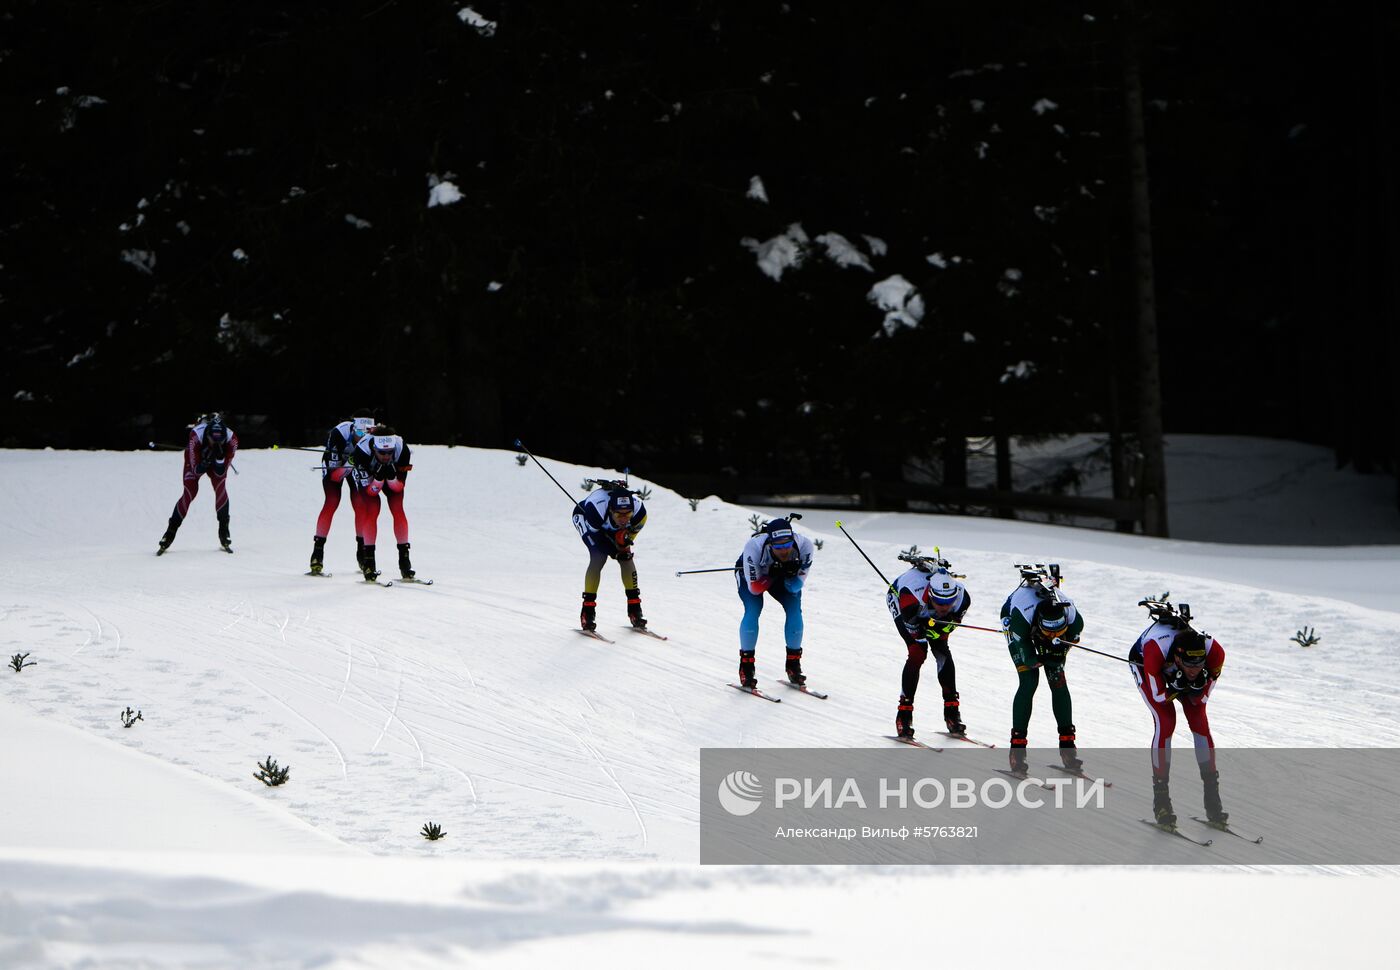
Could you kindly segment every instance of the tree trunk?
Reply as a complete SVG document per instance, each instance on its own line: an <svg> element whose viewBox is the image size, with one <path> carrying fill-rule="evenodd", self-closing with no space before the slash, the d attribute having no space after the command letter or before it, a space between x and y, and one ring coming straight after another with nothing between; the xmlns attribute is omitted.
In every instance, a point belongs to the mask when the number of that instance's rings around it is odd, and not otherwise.
<svg viewBox="0 0 1400 970"><path fill-rule="evenodd" d="M1144 500L1144 531L1147 535L1168 536L1166 476L1165 471L1161 383L1155 301L1155 289L1142 84L1137 43L1137 14L1131 1L1128 5L1128 26L1124 36L1124 79L1131 180L1132 242L1136 303L1136 374L1139 392L1138 435L1143 461L1141 487Z"/></svg>
<svg viewBox="0 0 1400 970"><path fill-rule="evenodd" d="M1009 493L1012 489L1012 474L1010 452L1010 436L1005 434L994 435L996 476L996 490ZM998 509L997 513L999 518L1016 519L1015 509Z"/></svg>

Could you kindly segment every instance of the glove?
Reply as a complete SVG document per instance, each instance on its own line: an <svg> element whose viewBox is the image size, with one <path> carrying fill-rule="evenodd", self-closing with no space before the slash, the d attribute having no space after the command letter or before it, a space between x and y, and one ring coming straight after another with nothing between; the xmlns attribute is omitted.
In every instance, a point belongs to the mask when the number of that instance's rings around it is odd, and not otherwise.
<svg viewBox="0 0 1400 970"><path fill-rule="evenodd" d="M214 463L208 470L210 474L216 477L223 477L227 472L227 466L222 463Z"/></svg>
<svg viewBox="0 0 1400 970"><path fill-rule="evenodd" d="M770 572L772 575L785 578L790 577L795 577L801 568L801 563L796 559L785 562L775 560L770 567Z"/></svg>
<svg viewBox="0 0 1400 970"><path fill-rule="evenodd" d="M633 555L630 546L624 546L616 552L615 557L616 561L621 562L627 562L633 560Z"/></svg>
<svg viewBox="0 0 1400 970"><path fill-rule="evenodd" d="M794 576L784 577L784 586L789 593L798 593L803 589L804 582L801 578Z"/></svg>
<svg viewBox="0 0 1400 970"><path fill-rule="evenodd" d="M376 462L371 465L370 473L373 478L380 481L392 480L395 476L394 468L392 464Z"/></svg>
<svg viewBox="0 0 1400 970"><path fill-rule="evenodd" d="M1064 638L1046 639L1037 635L1035 639L1036 652L1042 657L1057 660L1064 660L1073 641Z"/></svg>
<svg viewBox="0 0 1400 970"><path fill-rule="evenodd" d="M949 635L956 627L949 625L947 621L941 620L935 617L931 617L927 619L926 632L927 638L931 641L935 641L940 640Z"/></svg>
<svg viewBox="0 0 1400 970"><path fill-rule="evenodd" d="M1192 695L1199 695L1204 691L1209 681L1204 668L1193 678L1187 677L1183 671L1173 665L1164 670L1163 676L1165 684L1170 691L1174 692L1173 696L1178 696L1183 694Z"/></svg>
<svg viewBox="0 0 1400 970"><path fill-rule="evenodd" d="M208 469L208 463L201 461L195 465L195 471L196 475L203 475Z"/></svg>

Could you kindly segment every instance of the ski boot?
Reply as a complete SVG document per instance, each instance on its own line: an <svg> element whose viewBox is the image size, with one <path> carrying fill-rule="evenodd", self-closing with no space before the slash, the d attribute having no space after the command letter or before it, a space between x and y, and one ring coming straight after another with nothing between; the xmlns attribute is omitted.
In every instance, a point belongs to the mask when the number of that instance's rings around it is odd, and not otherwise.
<svg viewBox="0 0 1400 970"><path fill-rule="evenodd" d="M313 540L313 551L311 555L309 570L312 575L320 575L323 571L323 555L324 551L325 537L319 536L315 536Z"/></svg>
<svg viewBox="0 0 1400 970"><path fill-rule="evenodd" d="M1202 766L1201 775L1204 786L1204 805L1208 822L1218 827L1224 827L1228 824L1229 814L1223 808L1219 792L1219 772Z"/></svg>
<svg viewBox="0 0 1400 970"><path fill-rule="evenodd" d="M218 517L218 535L220 544L222 549L227 552L232 552L231 546L230 529L230 520L227 506Z"/></svg>
<svg viewBox="0 0 1400 970"><path fill-rule="evenodd" d="M1172 828L1176 827L1177 817L1173 810L1169 790L1169 783L1167 779L1154 777L1152 785L1153 789L1153 814L1155 823L1165 828Z"/></svg>
<svg viewBox="0 0 1400 970"><path fill-rule="evenodd" d="M580 618L581 628L586 631L596 631L596 595L584 591Z"/></svg>
<svg viewBox="0 0 1400 970"><path fill-rule="evenodd" d="M1061 728L1059 735L1059 747L1063 766L1068 770L1074 772L1081 772L1083 768L1083 761L1077 757L1076 742L1076 728L1072 723Z"/></svg>
<svg viewBox="0 0 1400 970"><path fill-rule="evenodd" d="M362 537L357 535L356 540L357 545L356 558L357 566L362 572L364 565L364 542Z"/></svg>
<svg viewBox="0 0 1400 970"><path fill-rule="evenodd" d="M405 580L410 580L414 578L415 572L412 568L409 554L410 544L406 542L397 544L398 554L398 561L401 577Z"/></svg>
<svg viewBox="0 0 1400 970"><path fill-rule="evenodd" d="M740 651L739 680L742 687L753 689L758 685L755 673L755 653L751 651Z"/></svg>
<svg viewBox="0 0 1400 970"><path fill-rule="evenodd" d="M639 588L633 588L625 590L627 598L627 614L631 624L635 629L644 630L647 626L647 622L642 613Z"/></svg>
<svg viewBox="0 0 1400 970"><path fill-rule="evenodd" d="M181 522L176 516L172 515L168 523L167 529L159 541L157 555L163 555L174 541L177 532L180 526Z"/></svg>
<svg viewBox="0 0 1400 970"><path fill-rule="evenodd" d="M361 560L361 570L366 581L376 581L380 574L376 567L376 554L374 545L365 545Z"/></svg>
<svg viewBox="0 0 1400 970"><path fill-rule="evenodd" d="M958 699L959 695L954 692L953 699L944 699L944 712L946 729L949 734L963 736L966 732L966 726L960 716L960 703Z"/></svg>
<svg viewBox="0 0 1400 970"><path fill-rule="evenodd" d="M901 695L899 701L896 718L896 736L903 739L913 739L915 734L912 726L913 708L913 701Z"/></svg>
<svg viewBox="0 0 1400 970"><path fill-rule="evenodd" d="M1027 743L1026 732L1013 729L1011 733L1009 755L1009 771L1022 779L1028 776L1028 770L1026 753Z"/></svg>
<svg viewBox="0 0 1400 970"><path fill-rule="evenodd" d="M796 686L803 686L807 679L802 670L801 663L802 652L799 648L795 650L790 648L787 653L785 669L790 683Z"/></svg>

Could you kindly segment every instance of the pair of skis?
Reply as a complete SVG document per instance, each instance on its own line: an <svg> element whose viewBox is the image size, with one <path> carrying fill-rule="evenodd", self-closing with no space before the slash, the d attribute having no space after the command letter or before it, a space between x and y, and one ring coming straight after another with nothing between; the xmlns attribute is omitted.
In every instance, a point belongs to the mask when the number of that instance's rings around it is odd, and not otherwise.
<svg viewBox="0 0 1400 970"><path fill-rule="evenodd" d="M574 628L577 633L607 644L615 644L616 641L604 636L596 630L590 630L579 628ZM631 632L665 642L669 638L646 628L633 627L627 627Z"/></svg>
<svg viewBox="0 0 1400 970"><path fill-rule="evenodd" d="M996 748L995 744L972 738L967 735L944 731L934 732L948 738L986 748ZM940 747L935 747L916 740L911 737L907 738L896 736L883 736L890 740L916 747L920 747L939 752L945 750Z"/></svg>
<svg viewBox="0 0 1400 970"><path fill-rule="evenodd" d="M748 694L775 703L781 703L782 699L767 693L756 687L749 687L731 682L727 686ZM779 681L790 688L813 697L824 700L828 698L828 694L812 689L804 684L800 685L787 681Z"/></svg>
<svg viewBox="0 0 1400 970"><path fill-rule="evenodd" d="M397 585L422 585L429 586L434 584L434 580L413 577L386 581L376 578L372 579L366 578L362 580L363 583L376 585L387 588ZM330 578L334 575L329 572L308 572L303 575L319 578Z"/></svg>
<svg viewBox="0 0 1400 970"><path fill-rule="evenodd" d="M158 557L163 556L169 549L168 545L164 547L159 547L155 555ZM230 554L234 552L233 551L230 544L223 544L220 551Z"/></svg>

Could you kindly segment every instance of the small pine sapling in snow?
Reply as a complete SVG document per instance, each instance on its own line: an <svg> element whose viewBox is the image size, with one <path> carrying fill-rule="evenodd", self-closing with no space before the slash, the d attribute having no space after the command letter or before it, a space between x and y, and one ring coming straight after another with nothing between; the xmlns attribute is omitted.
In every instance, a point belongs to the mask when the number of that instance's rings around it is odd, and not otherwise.
<svg viewBox="0 0 1400 970"><path fill-rule="evenodd" d="M258 763L259 771L252 776L270 787L283 785L288 779L291 766L279 767L274 759L269 755L264 763Z"/></svg>
<svg viewBox="0 0 1400 970"><path fill-rule="evenodd" d="M749 521L752 531L756 533L760 531L764 521L758 513L755 513L750 516Z"/></svg>
<svg viewBox="0 0 1400 970"><path fill-rule="evenodd" d="M134 712L129 705L125 710L120 713L121 720L124 728L131 728L136 721L143 720L142 714L139 710Z"/></svg>
<svg viewBox="0 0 1400 970"><path fill-rule="evenodd" d="M819 538L814 538L812 541L816 549L820 551L824 545L824 540Z"/></svg>
<svg viewBox="0 0 1400 970"><path fill-rule="evenodd" d="M581 489L586 492L592 492L596 483L596 480L591 478L585 478L581 485Z"/></svg>
<svg viewBox="0 0 1400 970"><path fill-rule="evenodd" d="M1311 647L1319 643L1321 638L1316 635L1315 628L1310 628L1305 626L1295 633L1291 641L1297 643L1301 647Z"/></svg>
<svg viewBox="0 0 1400 970"><path fill-rule="evenodd" d="M518 466L525 466L529 459L527 455L523 454L519 454L514 457Z"/></svg>
<svg viewBox="0 0 1400 970"><path fill-rule="evenodd" d="M1165 591L1159 596L1147 595L1144 599L1151 602L1162 603L1168 603L1170 596L1170 591Z"/></svg>
<svg viewBox="0 0 1400 970"><path fill-rule="evenodd" d="M649 500L652 494L649 486L645 486L634 493L643 501Z"/></svg>
<svg viewBox="0 0 1400 970"><path fill-rule="evenodd" d="M901 551L901 556L920 556L918 544L913 544L909 549Z"/></svg>
<svg viewBox="0 0 1400 970"><path fill-rule="evenodd" d="M692 512L696 511L698 507L699 499L687 499L687 502Z"/></svg>
<svg viewBox="0 0 1400 970"><path fill-rule="evenodd" d="M446 834L438 824L430 821L424 825L421 831L422 836L427 840L434 841L442 839Z"/></svg>
<svg viewBox="0 0 1400 970"><path fill-rule="evenodd" d="M29 654L27 652L22 654L16 653L10 660L10 665L16 673L20 672L25 667L35 665L36 661L27 661Z"/></svg>

